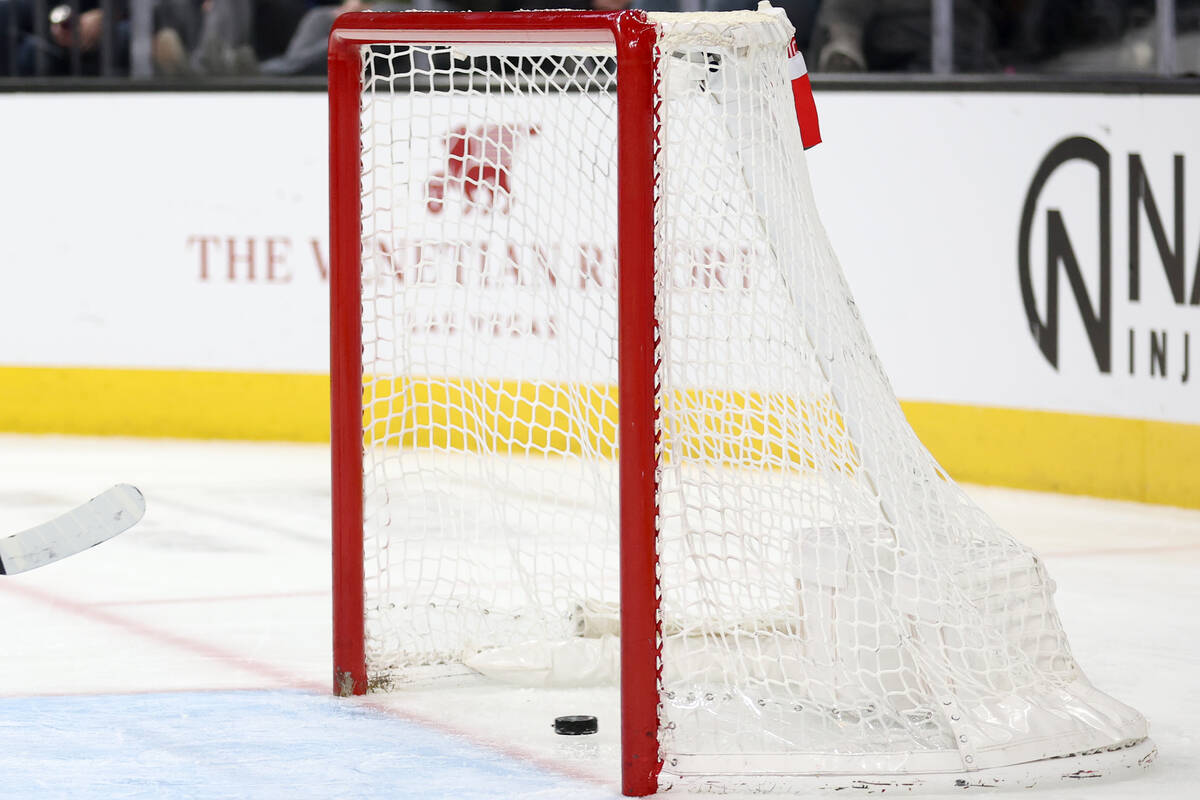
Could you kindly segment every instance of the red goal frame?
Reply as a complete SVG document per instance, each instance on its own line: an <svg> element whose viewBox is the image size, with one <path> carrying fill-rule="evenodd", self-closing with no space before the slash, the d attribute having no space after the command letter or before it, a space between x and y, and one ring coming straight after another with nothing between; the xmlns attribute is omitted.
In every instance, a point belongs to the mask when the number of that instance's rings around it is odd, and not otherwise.
<svg viewBox="0 0 1200 800"><path fill-rule="evenodd" d="M622 790L630 796L656 792L661 763L658 746L660 657L659 594L656 565L657 469L656 396L658 366L654 282L656 26L641 11L595 12L436 13L416 11L392 13L357 12L339 16L331 32L329 50L330 180L331 437L333 557L333 691L362 695L368 689L364 647L363 444L363 396L361 306L361 46L373 43L615 43L617 56L618 168L621 201L618 210L618 326L620 534Z"/></svg>

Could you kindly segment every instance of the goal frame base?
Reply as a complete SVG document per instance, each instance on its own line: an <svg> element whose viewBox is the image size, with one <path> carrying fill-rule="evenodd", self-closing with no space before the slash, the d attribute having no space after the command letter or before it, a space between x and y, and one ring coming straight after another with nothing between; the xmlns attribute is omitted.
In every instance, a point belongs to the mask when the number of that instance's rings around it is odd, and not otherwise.
<svg viewBox="0 0 1200 800"><path fill-rule="evenodd" d="M665 765L659 779L659 791L726 794L809 794L835 792L843 796L847 794L938 794L956 791L1044 789L1101 781L1107 782L1134 777L1150 767L1157 758L1158 748L1149 737L1122 746L1091 753L1045 759L1031 762L968 772L889 774L852 773L840 774L761 774L752 776L728 774L680 775L672 773L670 765ZM784 756L780 758L781 766L795 757Z"/></svg>

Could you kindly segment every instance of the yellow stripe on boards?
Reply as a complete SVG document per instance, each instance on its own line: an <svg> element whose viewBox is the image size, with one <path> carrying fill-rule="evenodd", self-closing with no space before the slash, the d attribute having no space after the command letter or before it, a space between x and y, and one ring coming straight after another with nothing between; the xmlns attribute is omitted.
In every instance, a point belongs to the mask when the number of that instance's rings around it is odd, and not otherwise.
<svg viewBox="0 0 1200 800"><path fill-rule="evenodd" d="M329 378L319 374L272 374L235 372L119 369L0 367L0 430L13 432L156 437L327 442L329 438Z"/></svg>
<svg viewBox="0 0 1200 800"><path fill-rule="evenodd" d="M310 374L67 368L0 367L0 431L24 433L305 441L328 441L328 376ZM955 480L1200 508L1200 426L1072 414L907 401L901 404L916 432ZM565 390L547 384L532 393L509 381L408 381L408 386L367 385L372 435L397 436L402 429L384 418L401 404L418 423L414 441L425 446L448 446L452 439L449 412L433 412L434 399L455 397L464 431L455 447L478 446L500 439L527 442L527 452L576 452L583 441L604 442L597 454L611 455L615 440L615 391L610 387L582 392L582 417L568 404ZM768 457L778 463L806 463L814 454L763 448L763 441L777 440L779 419L810 420L830 435L833 462L853 466L852 458L831 409L813 402L802 413L775 400L736 392L706 392L680 399L686 450L691 457L742 463ZM586 421L572 430L565 421L569 413ZM795 423L794 442L805 439L805 425ZM445 413L442 426L432 424L439 413ZM700 434L715 429L719 437Z"/></svg>
<svg viewBox="0 0 1200 800"><path fill-rule="evenodd" d="M853 472L857 467L857 459L847 434L843 420L830 397L800 398L780 394L723 390L685 390L671 393L666 402L677 428L666 432L668 444L674 445L673 437L678 437L679 449L687 459L714 465L729 466L765 465L778 469L826 469Z"/></svg>
<svg viewBox="0 0 1200 800"><path fill-rule="evenodd" d="M616 385L488 379L367 377L364 381L364 445L521 455L585 455L611 459L617 454L618 396ZM833 469L853 471L856 462L840 416L829 398L806 400L774 394L712 390L689 390L670 393L664 400L664 448L673 452L675 444L687 459L720 466L766 466L779 469ZM824 436L825 444L817 453L813 440Z"/></svg>
<svg viewBox="0 0 1200 800"><path fill-rule="evenodd" d="M1141 501L1200 509L1200 426L1192 425L1062 413L904 401L902 407L917 434L951 476L958 481Z"/></svg>
<svg viewBox="0 0 1200 800"><path fill-rule="evenodd" d="M559 384L512 380L429 378L369 378L364 379L364 443L369 446L391 446L519 455L536 454L588 454L603 458L614 458L617 439L617 387L587 384Z"/></svg>

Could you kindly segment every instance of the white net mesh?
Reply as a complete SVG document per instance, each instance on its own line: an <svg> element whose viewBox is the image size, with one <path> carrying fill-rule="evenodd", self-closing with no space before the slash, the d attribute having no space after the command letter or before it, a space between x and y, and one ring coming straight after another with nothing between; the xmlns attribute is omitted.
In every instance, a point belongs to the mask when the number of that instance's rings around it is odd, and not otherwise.
<svg viewBox="0 0 1200 800"><path fill-rule="evenodd" d="M476 650L543 637L569 637L571 604L593 597L616 601L615 381L616 371L615 239L616 235L615 94L611 60L541 49L526 55L481 56L448 48L387 46L368 49L365 64L363 184L364 348L369 440L366 452L367 657L378 682L412 666L459 662Z"/></svg>
<svg viewBox="0 0 1200 800"><path fill-rule="evenodd" d="M1140 715L1088 687L1070 654L1052 602L1053 585L1035 556L1000 530L941 471L908 427L876 357L815 211L784 62L791 28L771 13L660 16L656 291L661 347L659 522L663 632L660 744L667 771L678 775L957 771L1116 746L1146 735ZM462 47L387 44L363 48L363 284L367 654L372 683L378 687L432 673L475 671L530 686L615 682L617 583L617 269L616 83L612 49L561 45Z"/></svg>

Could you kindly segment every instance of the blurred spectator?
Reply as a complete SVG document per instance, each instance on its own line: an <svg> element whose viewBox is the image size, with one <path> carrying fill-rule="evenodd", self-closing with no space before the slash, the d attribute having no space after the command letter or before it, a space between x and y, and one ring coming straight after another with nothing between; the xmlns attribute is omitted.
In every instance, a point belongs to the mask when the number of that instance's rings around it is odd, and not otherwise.
<svg viewBox="0 0 1200 800"><path fill-rule="evenodd" d="M32 51L26 53L27 42L35 29L33 21L33 4L27 0L0 0L0 76L28 74L23 68L23 63L26 58L32 59ZM12 67L16 60L16 68Z"/></svg>
<svg viewBox="0 0 1200 800"><path fill-rule="evenodd" d="M280 76L325 74L328 37L334 21L341 13L364 10L385 11L400 11L410 7L407 3L364 0L344 0L338 6L317 6L305 13L285 53L260 64L262 74ZM679 10L675 0L461 0L454 2L447 0L433 0L432 9L444 11L462 10L485 11L506 11L539 9L614 10L631 7L653 10ZM817 0L792 0L802 5L810 2L815 6ZM732 6L738 0L729 0Z"/></svg>
<svg viewBox="0 0 1200 800"><path fill-rule="evenodd" d="M1008 3L1012 61L1018 65L1034 64L1057 56L1068 50L1094 44L1115 41L1128 29L1132 3L1128 0L1022 0Z"/></svg>
<svg viewBox="0 0 1200 800"><path fill-rule="evenodd" d="M270 59L283 53L304 12L310 7L310 0L153 0L154 24L153 58L158 72L165 75L234 75L256 73L259 59ZM79 0L79 14L71 14L69 5L54 6L41 26L35 18L35 0L0 0L0 75L6 75L15 61L17 75L34 75L39 53L52 76L71 72L71 47L78 41L83 75L99 73L99 50L106 6L114 16L113 56L116 67L123 72L128 67L130 37L127 0ZM15 43L10 40L9 30L16 27ZM46 32L38 35L39 26Z"/></svg>
<svg viewBox="0 0 1200 800"><path fill-rule="evenodd" d="M1048 69L1055 71L1153 71L1155 0L954 0L952 53L955 72L1022 71ZM815 70L831 72L891 71L927 72L931 67L931 0L823 0L817 17L808 59ZM1200 27L1200 0L1179 0L1177 18L1180 34ZM1189 38L1179 38L1181 69L1189 69L1192 53L1200 48L1188 46Z"/></svg>
<svg viewBox="0 0 1200 800"><path fill-rule="evenodd" d="M85 75L100 73L99 50L105 23L105 12L100 6L100 0L80 0L77 14L67 5L45 5L50 8L47 19L39 26L34 18L36 6L31 0L0 0L0 76L10 74L15 61L15 75L34 75L39 53L44 60L49 74L60 75L70 73L73 47L77 44L80 54L81 69ZM112 0L107 4L113 16L113 47L114 63L118 69L127 68L129 47L128 9L124 0ZM16 32L15 42L10 40L10 32L14 27ZM46 32L43 37L38 34L39 27Z"/></svg>
<svg viewBox="0 0 1200 800"><path fill-rule="evenodd" d="M153 51L156 70L161 74L171 76L226 76L256 74L260 60L272 58L282 54L310 4L308 0L159 0L156 29Z"/></svg>
<svg viewBox="0 0 1200 800"><path fill-rule="evenodd" d="M1113 0L1065 0L1061 2L1025 0L1017 48L1026 68L1052 72L1121 73L1150 73L1157 69L1157 32L1155 24L1155 4L1153 0L1130 0L1124 3ZM1177 31L1175 68L1182 74L1200 74L1200 0L1177 0L1176 27Z"/></svg>
<svg viewBox="0 0 1200 800"><path fill-rule="evenodd" d="M345 0L338 5L320 6L310 9L302 18L284 52L263 62L260 66L262 74L278 76L325 75L328 37L337 16L343 13L362 10L393 11L405 10L409 5L392 2L371 2L367 0ZM462 10L449 6L439 6L437 10Z"/></svg>
<svg viewBox="0 0 1200 800"><path fill-rule="evenodd" d="M836 72L885 71L931 71L932 21L930 0L824 0L817 15L811 48L816 55L814 66L815 70ZM999 67L996 9L985 0L954 0L953 58L955 71L972 72L994 71Z"/></svg>
<svg viewBox="0 0 1200 800"><path fill-rule="evenodd" d="M254 73L257 62L254 53L254 11L257 3L246 0L206 0L201 7L201 15L199 39L191 54L191 69L199 75L220 76Z"/></svg>
<svg viewBox="0 0 1200 800"><path fill-rule="evenodd" d="M1156 67L1155 0L954 0L953 62L955 71L1152 72ZM412 0L151 0L154 12L152 57L158 74L172 76L323 75L328 32L338 14L355 10L396 11L412 7ZM796 30L797 42L813 70L831 72L890 71L928 72L932 47L931 0L773 0L786 11ZM47 19L35 20L36 0L0 0L0 75L32 75L39 63L52 75L68 74L77 67L85 76L100 72L100 47L106 26L111 25L112 65L121 73L129 65L129 0L79 0L76 11L47 0ZM681 0L431 0L436 10L505 10L564 8L610 10L633 8L656 11L680 11ZM1200 72L1200 0L1177 0L1177 68L1184 73ZM706 10L754 9L757 0L702 0Z"/></svg>

